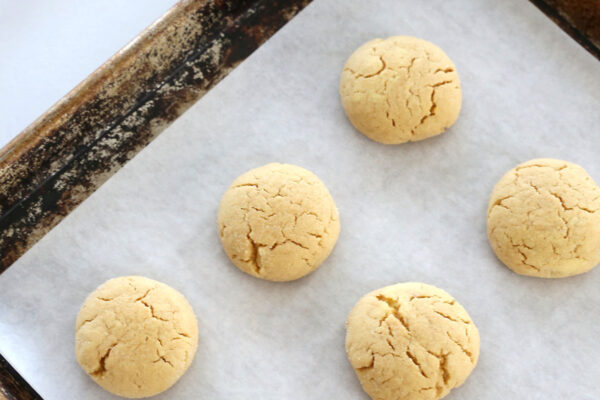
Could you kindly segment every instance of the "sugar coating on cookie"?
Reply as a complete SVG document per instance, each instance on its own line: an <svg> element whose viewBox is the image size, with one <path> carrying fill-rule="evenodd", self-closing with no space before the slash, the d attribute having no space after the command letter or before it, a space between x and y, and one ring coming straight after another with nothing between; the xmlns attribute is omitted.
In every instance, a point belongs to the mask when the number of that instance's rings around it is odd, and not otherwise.
<svg viewBox="0 0 600 400"><path fill-rule="evenodd" d="M498 258L508 267L519 274L548 278L559 278L584 273L592 268L600 262L600 189L583 168L570 162L552 159L535 159L519 165L506 173L494 188L489 201L487 217L487 231L490 244Z"/></svg>
<svg viewBox="0 0 600 400"><path fill-rule="evenodd" d="M478 360L480 340L478 331L465 309L446 292L433 286L421 283L401 283L376 290L366 295L358 301L347 318L346 353L366 393L374 400L431 399L440 399L464 382L473 370Z"/></svg>
<svg viewBox="0 0 600 400"><path fill-rule="evenodd" d="M275 281L287 281L299 278L315 270L331 252L339 235L340 226L337 208L328 190L318 177L309 171L294 165L273 163L249 171L236 179L222 197L218 212L218 230L225 251L234 264L244 272L259 278Z"/></svg>
<svg viewBox="0 0 600 400"><path fill-rule="evenodd" d="M75 350L77 360L85 372L104 389L114 394L129 398L140 398L155 395L171 387L183 374L191 363L197 348L198 336L198 328L195 314L186 299L179 292L164 284L150 279L138 276L129 276L109 280L91 293L82 306L76 321Z"/></svg>
<svg viewBox="0 0 600 400"><path fill-rule="evenodd" d="M425 40L406 36L396 36L385 39L376 39L366 43L357 49L346 62L340 80L340 95L345 112L355 128L373 140L387 144L396 144L424 139L441 133L455 122L460 112L462 97L459 78L454 64L446 54L437 46Z"/></svg>

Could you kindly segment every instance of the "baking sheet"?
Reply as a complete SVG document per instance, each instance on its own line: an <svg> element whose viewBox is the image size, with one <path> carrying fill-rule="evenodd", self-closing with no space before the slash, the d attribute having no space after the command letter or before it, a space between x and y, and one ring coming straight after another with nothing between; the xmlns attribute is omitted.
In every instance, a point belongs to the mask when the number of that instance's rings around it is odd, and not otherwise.
<svg viewBox="0 0 600 400"><path fill-rule="evenodd" d="M74 323L79 307L89 292L109 278L138 273L166 283L181 291L193 305L199 319L200 347L188 374L158 399L366 399L344 353L344 318L360 296L375 288L402 281L423 281L448 290L469 312L481 333L481 355L478 365L464 386L451 392L447 399L599 399L600 353L600 267L582 276L557 280L526 278L512 273L497 261L486 241L485 218L488 194L504 172L518 163L536 157L561 158L581 164L599 182L600 64L527 1L316 0L87 200L0 277L0 351L45 399L112 399L79 369L74 356ZM328 186L339 208L342 230L333 254L315 273L292 283L270 283L253 278L235 269L221 249L216 228L216 211L221 195L235 177L249 169L273 161L294 163L314 171ZM337 92L338 76L348 55L366 40L400 34L422 37L440 45L456 63L462 81L464 104L459 120L446 134L423 142L389 147L372 142L353 130L342 111Z"/></svg>

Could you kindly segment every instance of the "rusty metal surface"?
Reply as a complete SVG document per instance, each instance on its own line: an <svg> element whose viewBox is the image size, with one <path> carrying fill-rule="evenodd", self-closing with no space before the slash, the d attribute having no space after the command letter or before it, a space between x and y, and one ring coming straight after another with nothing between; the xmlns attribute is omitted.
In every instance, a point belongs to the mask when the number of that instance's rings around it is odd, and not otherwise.
<svg viewBox="0 0 600 400"><path fill-rule="evenodd" d="M600 0L531 0L535 5L575 40L593 55L600 60Z"/></svg>
<svg viewBox="0 0 600 400"><path fill-rule="evenodd" d="M0 400L36 400L41 398L30 385L21 378L7 361L0 355Z"/></svg>
<svg viewBox="0 0 600 400"><path fill-rule="evenodd" d="M309 2L305 0L251 1L185 0L180 2L159 20L126 46L0 151L0 272L2 272L164 129Z"/></svg>

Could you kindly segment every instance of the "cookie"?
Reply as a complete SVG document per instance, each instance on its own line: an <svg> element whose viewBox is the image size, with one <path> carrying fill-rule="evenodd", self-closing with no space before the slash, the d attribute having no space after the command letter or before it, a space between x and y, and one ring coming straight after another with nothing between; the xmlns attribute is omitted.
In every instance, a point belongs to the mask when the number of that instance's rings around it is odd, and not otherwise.
<svg viewBox="0 0 600 400"><path fill-rule="evenodd" d="M313 271L325 260L332 250L338 238L340 226L337 208L329 192L323 183L310 171L293 165L273 163L252 170L237 178L223 195L218 212L218 231L225 251L233 263L241 270L255 277L273 281L290 281L301 277Z"/></svg>
<svg viewBox="0 0 600 400"><path fill-rule="evenodd" d="M374 400L425 399L440 399L464 382L473 370L478 360L480 340L478 331L465 309L446 292L433 286L421 283L401 283L373 291L359 300L347 317L346 353L365 392Z"/></svg>
<svg viewBox="0 0 600 400"><path fill-rule="evenodd" d="M340 93L343 107L349 119L355 128L373 140L386 144L396 144L424 139L441 133L455 122L460 112L462 97L460 82L454 63L439 47L425 40L406 36L397 36L386 39L376 39L366 43L360 47L350 56L345 65L340 80Z"/></svg>
<svg viewBox="0 0 600 400"><path fill-rule="evenodd" d="M129 398L140 398L155 395L171 387L183 374L191 363L197 348L198 336L198 328L196 318L190 305L179 292L164 284L150 279L138 276L128 276L109 280L91 293L82 306L76 321L75 348L76 357L83 370L104 389L114 394Z"/></svg>
<svg viewBox="0 0 600 400"><path fill-rule="evenodd" d="M496 255L505 265L515 272L524 275L547 278L567 277L588 271L600 262L600 189L581 166L568 162L552 159L535 159L519 165L505 174L494 188L489 201L487 216L487 231L490 244Z"/></svg>

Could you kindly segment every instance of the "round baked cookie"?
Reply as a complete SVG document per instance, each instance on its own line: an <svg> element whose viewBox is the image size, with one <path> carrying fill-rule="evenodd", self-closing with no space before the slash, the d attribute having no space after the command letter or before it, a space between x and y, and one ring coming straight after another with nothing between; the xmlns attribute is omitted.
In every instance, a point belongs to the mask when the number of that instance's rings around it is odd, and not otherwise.
<svg viewBox="0 0 600 400"><path fill-rule="evenodd" d="M272 163L249 171L236 179L222 197L218 212L218 230L225 251L233 263L241 270L253 276L273 281L290 281L301 277L315 270L331 252L338 238L340 227L338 213L335 203L325 185L310 171L294 165Z"/></svg>
<svg viewBox="0 0 600 400"><path fill-rule="evenodd" d="M367 42L356 50L346 62L340 79L340 95L345 112L355 128L373 140L386 144L396 144L424 139L441 133L455 122L460 112L462 97L459 78L455 66L448 56L437 46L425 40L407 36L396 36L385 39L377 39Z"/></svg>
<svg viewBox="0 0 600 400"><path fill-rule="evenodd" d="M498 258L508 267L519 274L547 278L559 278L584 273L600 262L600 189L581 166L568 162L552 159L535 159L519 165L506 173L494 188L489 201L487 216L487 231L490 244Z"/></svg>
<svg viewBox="0 0 600 400"><path fill-rule="evenodd" d="M140 276L118 277L107 281L90 294L83 304L76 320L75 349L76 357L83 370L104 389L119 396L130 398L148 397L159 393L171 387L183 374L191 363L197 348L198 336L198 328L195 314L186 299L177 291L162 283Z"/></svg>
<svg viewBox="0 0 600 400"><path fill-rule="evenodd" d="M465 309L446 292L433 286L421 283L401 283L373 291L359 300L350 313L346 322L346 350L348 358L366 393L374 400L401 400L440 399L464 382L473 370L478 360L480 340L478 331Z"/></svg>

